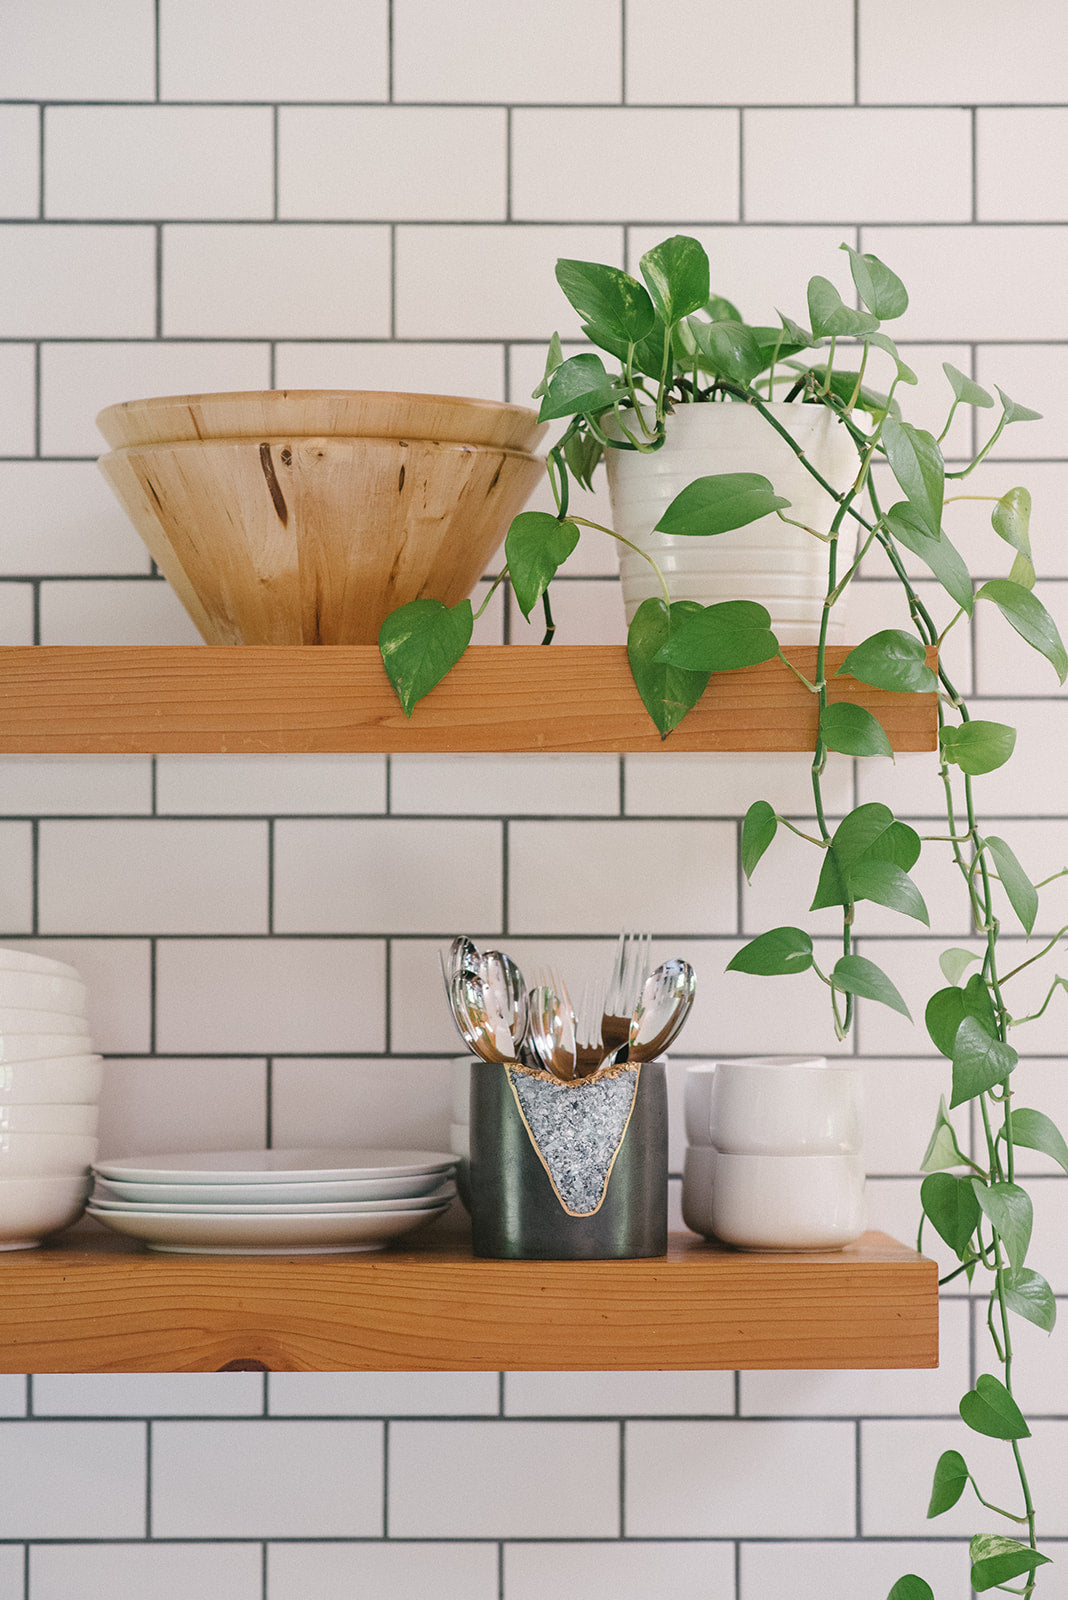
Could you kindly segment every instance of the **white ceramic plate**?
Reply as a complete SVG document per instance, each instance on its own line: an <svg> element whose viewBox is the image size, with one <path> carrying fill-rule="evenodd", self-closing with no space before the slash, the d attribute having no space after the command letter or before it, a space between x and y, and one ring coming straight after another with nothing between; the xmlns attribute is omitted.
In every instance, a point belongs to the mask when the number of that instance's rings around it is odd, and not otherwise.
<svg viewBox="0 0 1068 1600"><path fill-rule="evenodd" d="M152 1183L97 1177L93 1198L120 1201L152 1202L158 1205L185 1204L255 1204L382 1200L425 1196L441 1186L443 1174L440 1169L409 1177L248 1183Z"/></svg>
<svg viewBox="0 0 1068 1600"><path fill-rule="evenodd" d="M423 1210L286 1216L265 1212L254 1216L182 1215L154 1212L104 1212L90 1206L90 1214L116 1231L140 1240L157 1251L203 1254L313 1254L382 1249L389 1241L414 1230L441 1214L445 1206L436 1205Z"/></svg>
<svg viewBox="0 0 1068 1600"><path fill-rule="evenodd" d="M248 1204L225 1202L210 1204L118 1201L101 1198L95 1191L92 1197L93 1210L100 1213L137 1215L144 1213L201 1216L313 1215L350 1214L371 1215L396 1211L417 1211L449 1202L457 1194L452 1182L440 1186L430 1195L398 1199L293 1203Z"/></svg>
<svg viewBox="0 0 1068 1600"><path fill-rule="evenodd" d="M100 1176L111 1179L192 1184L217 1184L249 1182L268 1174L273 1182L307 1181L313 1174L318 1180L356 1180L444 1173L455 1165L455 1154L417 1150L351 1147L347 1148L306 1148L164 1154L98 1162L95 1169Z"/></svg>

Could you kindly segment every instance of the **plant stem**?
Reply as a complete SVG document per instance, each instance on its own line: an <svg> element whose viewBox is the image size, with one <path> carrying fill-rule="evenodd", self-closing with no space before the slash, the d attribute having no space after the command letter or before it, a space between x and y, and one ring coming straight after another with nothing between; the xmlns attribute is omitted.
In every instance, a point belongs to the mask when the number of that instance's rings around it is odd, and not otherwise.
<svg viewBox="0 0 1068 1600"><path fill-rule="evenodd" d="M552 615L549 591L547 586L542 594L543 611L546 627L546 631L541 642L543 646L551 644L555 631L555 623Z"/></svg>
<svg viewBox="0 0 1068 1600"><path fill-rule="evenodd" d="M478 620L482 616L490 602L494 593L508 575L509 569L507 563L494 578L481 604L473 614L474 620Z"/></svg>
<svg viewBox="0 0 1068 1600"><path fill-rule="evenodd" d="M665 578L654 558L647 552L634 543L612 529L581 517L573 516L569 519L576 526L585 527L604 533L638 554L649 563L656 575L665 604L670 607L671 601Z"/></svg>

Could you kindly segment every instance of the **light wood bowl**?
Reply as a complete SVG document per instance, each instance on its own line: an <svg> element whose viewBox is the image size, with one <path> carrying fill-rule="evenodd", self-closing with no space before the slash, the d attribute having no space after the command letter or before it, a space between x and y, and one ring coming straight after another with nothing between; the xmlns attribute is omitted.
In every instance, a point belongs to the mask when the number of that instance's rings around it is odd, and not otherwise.
<svg viewBox="0 0 1068 1600"><path fill-rule="evenodd" d="M399 605L426 595L452 606L471 593L545 469L543 459L527 451L422 438L263 436L119 448L99 460L102 470L158 565L208 644L374 644L384 618Z"/></svg>
<svg viewBox="0 0 1068 1600"><path fill-rule="evenodd" d="M344 436L404 437L533 450L548 428L529 407L457 397L369 391L281 390L273 391L196 394L133 400L110 406L98 414L97 425L112 449L199 439Z"/></svg>

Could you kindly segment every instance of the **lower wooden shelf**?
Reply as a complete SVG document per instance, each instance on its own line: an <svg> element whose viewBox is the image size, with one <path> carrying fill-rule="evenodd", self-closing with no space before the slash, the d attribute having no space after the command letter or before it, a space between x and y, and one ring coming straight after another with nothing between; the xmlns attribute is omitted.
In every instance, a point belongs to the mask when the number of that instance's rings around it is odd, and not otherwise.
<svg viewBox="0 0 1068 1600"><path fill-rule="evenodd" d="M938 1365L936 1263L873 1231L842 1252L759 1255L721 1249L689 1235L673 1235L666 1258L619 1262L511 1262L474 1259L463 1231L438 1226L399 1248L353 1255L216 1257L154 1253L85 1223L56 1243L0 1257L0 1371L9 1372L207 1371L239 1366L278 1370L601 1370L932 1367Z"/></svg>

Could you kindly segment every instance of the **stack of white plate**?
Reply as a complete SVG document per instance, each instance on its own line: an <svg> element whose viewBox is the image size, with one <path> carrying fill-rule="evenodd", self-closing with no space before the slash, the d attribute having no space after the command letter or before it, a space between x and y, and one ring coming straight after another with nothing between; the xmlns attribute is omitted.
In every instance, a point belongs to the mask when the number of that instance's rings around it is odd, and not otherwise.
<svg viewBox="0 0 1068 1600"><path fill-rule="evenodd" d="M155 1155L99 1162L88 1210L97 1220L158 1250L202 1254L284 1254L377 1249L443 1214L454 1198L455 1155L421 1150L366 1148L303 1148Z"/></svg>
<svg viewBox="0 0 1068 1600"><path fill-rule="evenodd" d="M102 1057L94 1053L86 1013L87 990L76 969L61 962L18 950L1 949L0 954L0 1250L28 1247L76 1220L84 1208L91 1182L90 1169L97 1152L98 1103L103 1073Z"/></svg>

